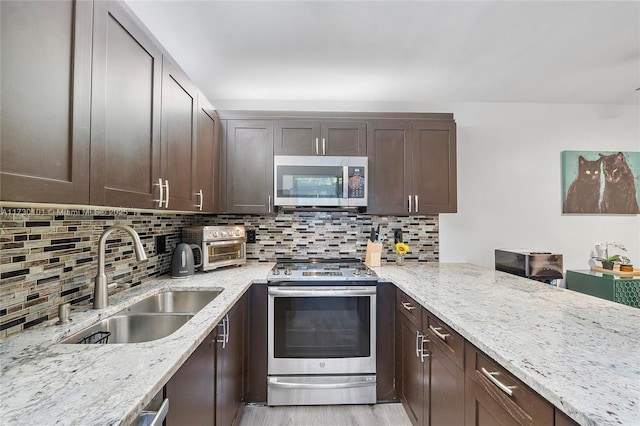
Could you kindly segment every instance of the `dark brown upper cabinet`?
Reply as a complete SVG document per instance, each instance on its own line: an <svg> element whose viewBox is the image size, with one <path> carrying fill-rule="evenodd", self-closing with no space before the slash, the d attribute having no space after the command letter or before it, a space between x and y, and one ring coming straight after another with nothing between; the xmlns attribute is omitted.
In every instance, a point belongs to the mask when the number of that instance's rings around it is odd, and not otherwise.
<svg viewBox="0 0 640 426"><path fill-rule="evenodd" d="M162 161L161 176L164 181L164 207L173 210L196 210L196 132L197 94L196 89L188 78L165 56L163 60L162 113L161 157Z"/></svg>
<svg viewBox="0 0 640 426"><path fill-rule="evenodd" d="M412 123L412 143L413 195L414 199L412 205L414 214L445 213L457 212L456 153L456 127L453 121L444 122L438 121L417 121Z"/></svg>
<svg viewBox="0 0 640 426"><path fill-rule="evenodd" d="M198 97L198 110L197 121L198 125L196 157L196 211L214 213L219 211L219 195L218 188L220 181L220 122L216 113L213 107L203 95L199 92Z"/></svg>
<svg viewBox="0 0 640 426"><path fill-rule="evenodd" d="M162 70L162 55L159 47L147 36L143 30L116 1L95 2L92 99L91 118L91 204L145 208L159 208L160 183L161 153L160 149Z"/></svg>
<svg viewBox="0 0 640 426"><path fill-rule="evenodd" d="M261 214L273 212L273 122L269 120L222 120L223 132L222 154L224 169L222 187L226 189L225 196L224 211L231 213L238 213Z"/></svg>
<svg viewBox="0 0 640 426"><path fill-rule="evenodd" d="M331 121L303 120L276 120L275 125L275 135L274 150L276 155L337 156L365 156L367 148L366 139L366 121L343 121L339 120Z"/></svg>
<svg viewBox="0 0 640 426"><path fill-rule="evenodd" d="M369 177L369 196L367 212L378 214L408 214L407 194L411 193L412 184L411 165L411 136L410 125L409 121L393 120L376 120L369 123L367 141L368 147Z"/></svg>
<svg viewBox="0 0 640 426"><path fill-rule="evenodd" d="M66 0L53 2L34 2L4 1L0 2L2 48L1 53L1 91L0 198L9 201L89 204L89 178L92 24L93 6L92 2Z"/></svg>
<svg viewBox="0 0 640 426"><path fill-rule="evenodd" d="M457 210L456 166L456 128L452 116L451 119L415 121L389 120L376 120L369 123L367 140L370 169L369 178L369 203L367 212L377 214L411 215L453 212Z"/></svg>

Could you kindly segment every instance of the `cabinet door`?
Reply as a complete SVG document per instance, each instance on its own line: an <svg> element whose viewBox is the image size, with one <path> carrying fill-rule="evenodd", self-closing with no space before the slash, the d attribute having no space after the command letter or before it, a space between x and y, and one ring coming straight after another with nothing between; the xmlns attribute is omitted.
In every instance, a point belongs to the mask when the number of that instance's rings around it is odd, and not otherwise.
<svg viewBox="0 0 640 426"><path fill-rule="evenodd" d="M428 365L425 360L421 359L418 353L419 346L421 342L419 338L421 331L405 317L401 314L397 314L396 319L398 325L397 336L399 340L399 345L400 353L397 355L399 364L398 373L400 377L398 385L398 395L413 425L428 425L428 409L425 417L425 398L429 397L424 391L428 392ZM425 385L425 378L427 379L427 383Z"/></svg>
<svg viewBox="0 0 640 426"><path fill-rule="evenodd" d="M261 403L266 404L267 398L267 377L268 359L267 355L268 317L267 309L268 301L268 289L267 285L257 284L253 284L249 291L248 309L247 346L247 368L245 393L247 403Z"/></svg>
<svg viewBox="0 0 640 426"><path fill-rule="evenodd" d="M376 310L377 314L376 323L376 337L377 341L376 356L376 363L377 379L376 389L378 401L391 401L396 399L395 382L395 346L388 343L394 341L395 331L395 298L396 290L394 285L388 282L381 282L377 284Z"/></svg>
<svg viewBox="0 0 640 426"><path fill-rule="evenodd" d="M368 213L383 214L408 215L408 196L412 194L411 163L411 139L409 122L389 120L379 120L368 123L367 150L369 161L369 199L367 209Z"/></svg>
<svg viewBox="0 0 640 426"><path fill-rule="evenodd" d="M0 192L1 200L89 204L89 164L91 79L92 1L0 1L1 29L1 97Z"/></svg>
<svg viewBox="0 0 640 426"><path fill-rule="evenodd" d="M460 367L436 345L429 345L431 357L430 364L430 422L431 426L460 425L464 425L464 401L465 393L464 389L465 381L464 370Z"/></svg>
<svg viewBox="0 0 640 426"><path fill-rule="evenodd" d="M230 213L271 213L273 196L273 123L269 121L247 120L227 120L226 125L226 210Z"/></svg>
<svg viewBox="0 0 640 426"><path fill-rule="evenodd" d="M196 178L195 156L196 144L196 125L197 97L195 88L186 76L177 69L165 56L163 62L162 115L162 134L161 147L162 169L161 176L169 185L165 190L165 197L168 196L168 204L164 206L169 209L186 210L195 210Z"/></svg>
<svg viewBox="0 0 640 426"><path fill-rule="evenodd" d="M321 155L320 128L320 123L316 121L309 121L281 120L275 122L275 129L274 133L275 137L274 148L275 154L280 155L302 155L306 156L317 155Z"/></svg>
<svg viewBox="0 0 640 426"><path fill-rule="evenodd" d="M321 132L320 155L335 156L367 156L366 137L366 122L362 121L337 121L333 122L327 121L321 122Z"/></svg>
<svg viewBox="0 0 640 426"><path fill-rule="evenodd" d="M160 176L160 110L162 67L162 56L160 50L116 1L95 2L91 127L91 204L147 208L159 207L157 202L159 190L155 184Z"/></svg>
<svg viewBox="0 0 640 426"><path fill-rule="evenodd" d="M554 424L554 406L514 377L503 368L467 342L465 346L465 426L479 426L490 425L512 425L517 424L535 426L548 426ZM493 377L493 379L489 378L489 373ZM501 389L501 385L506 388Z"/></svg>
<svg viewBox="0 0 640 426"><path fill-rule="evenodd" d="M418 121L412 123L413 131L412 161L413 177L414 211L420 214L452 212L457 212L456 153L456 135L455 122L440 122Z"/></svg>
<svg viewBox="0 0 640 426"><path fill-rule="evenodd" d="M244 396L244 379L246 311L246 297L243 297L236 303L227 316L226 333L228 337L224 345L219 341L218 346L217 357L216 394L216 426L231 426L241 407Z"/></svg>
<svg viewBox="0 0 640 426"><path fill-rule="evenodd" d="M219 120L212 106L201 93L198 97L198 115L197 119L198 125L196 159L196 191L199 195L196 198L197 209L199 211L215 213L219 211L219 201L218 186L220 182L219 174L220 172L220 161Z"/></svg>
<svg viewBox="0 0 640 426"><path fill-rule="evenodd" d="M215 368L216 334L214 330L200 345L166 384L166 395L170 402L170 408L166 420L166 426L199 425L215 425Z"/></svg>

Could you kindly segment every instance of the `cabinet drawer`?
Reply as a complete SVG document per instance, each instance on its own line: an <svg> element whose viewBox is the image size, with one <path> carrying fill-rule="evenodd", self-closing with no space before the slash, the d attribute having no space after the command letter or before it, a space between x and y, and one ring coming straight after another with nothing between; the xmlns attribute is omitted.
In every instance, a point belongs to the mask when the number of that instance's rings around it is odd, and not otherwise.
<svg viewBox="0 0 640 426"><path fill-rule="evenodd" d="M461 368L464 369L464 338L437 318L432 313L428 313L423 316L423 329L431 341L436 345Z"/></svg>
<svg viewBox="0 0 640 426"><path fill-rule="evenodd" d="M417 302L400 290L398 288L396 295L396 308L397 312L399 312L418 328L421 328L422 314L422 307Z"/></svg>
<svg viewBox="0 0 640 426"><path fill-rule="evenodd" d="M478 349L467 342L466 346L465 377L465 411L466 425L476 425L485 423L484 419L492 418L497 424L544 425L554 425L554 406L547 401Z"/></svg>

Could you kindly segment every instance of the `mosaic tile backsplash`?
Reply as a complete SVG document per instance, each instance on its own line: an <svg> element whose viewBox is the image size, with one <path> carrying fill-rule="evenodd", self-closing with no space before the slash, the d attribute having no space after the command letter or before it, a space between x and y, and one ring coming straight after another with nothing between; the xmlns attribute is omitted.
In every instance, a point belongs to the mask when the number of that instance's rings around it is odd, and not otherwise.
<svg viewBox="0 0 640 426"><path fill-rule="evenodd" d="M438 242L438 216L393 217L370 216L344 212L290 212L267 216L200 215L186 213L148 212L96 209L75 210L40 207L15 209L3 206L0 222L0 339L57 317L57 306L68 301L75 305L89 305L93 289L93 281L97 268L98 238L110 225L119 224L129 225L139 233L149 261L136 262L130 237L122 232L112 233L107 243L105 266L109 283L118 282L118 289L110 290L110 294L145 282L169 271L171 262L171 252L180 239L181 229L187 226L237 224L256 231L256 244L247 244L247 257L249 261L271 262L280 257L354 257L364 259L370 228L379 226L384 242L382 261L394 261L393 244L393 229L402 229L404 238L411 248L405 259L412 261L437 262L439 257ZM156 239L159 235L166 238L166 250L156 255Z"/></svg>

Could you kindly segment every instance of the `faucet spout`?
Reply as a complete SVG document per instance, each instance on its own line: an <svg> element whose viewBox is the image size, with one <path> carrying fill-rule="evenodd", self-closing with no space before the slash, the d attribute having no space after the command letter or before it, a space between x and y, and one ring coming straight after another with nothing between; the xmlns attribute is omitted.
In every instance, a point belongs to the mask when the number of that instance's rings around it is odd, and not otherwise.
<svg viewBox="0 0 640 426"><path fill-rule="evenodd" d="M103 232L99 239L98 260L98 269L97 274L94 280L94 292L93 309L101 309L108 306L108 300L107 279L105 271L105 261L106 241L110 234L119 230L127 232L132 238L137 261L142 261L148 260L139 236L134 229L126 225L113 225Z"/></svg>

